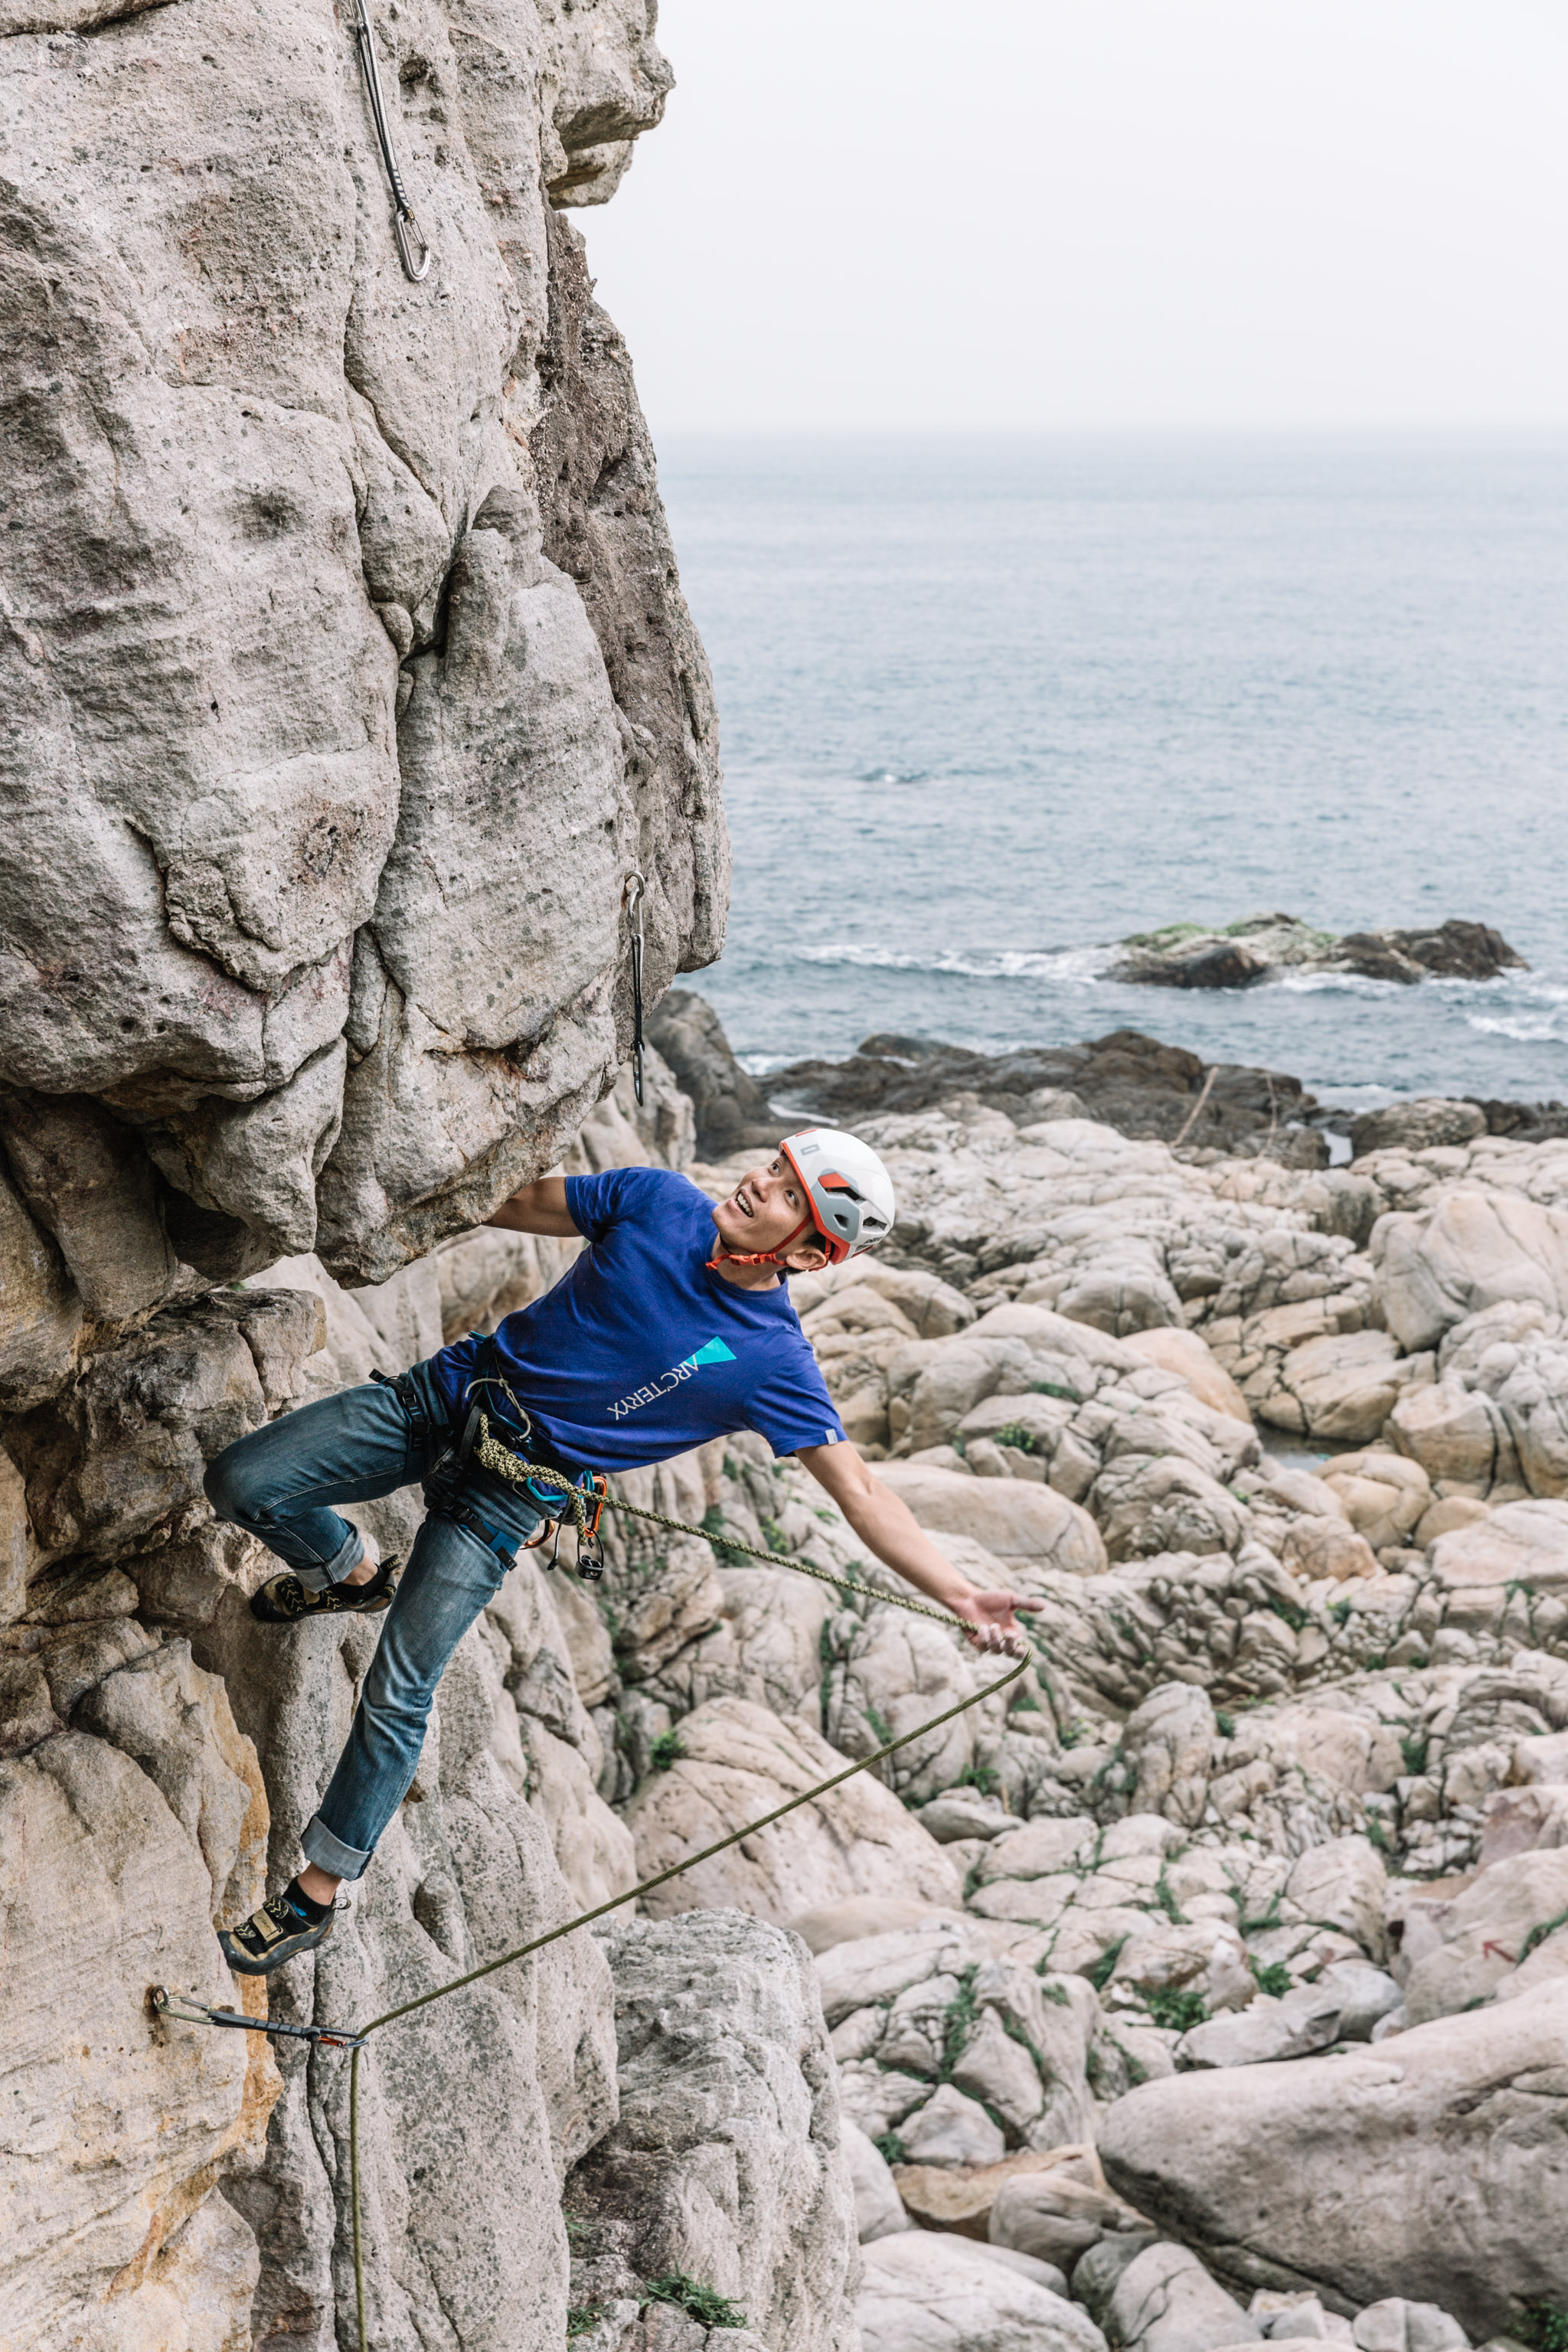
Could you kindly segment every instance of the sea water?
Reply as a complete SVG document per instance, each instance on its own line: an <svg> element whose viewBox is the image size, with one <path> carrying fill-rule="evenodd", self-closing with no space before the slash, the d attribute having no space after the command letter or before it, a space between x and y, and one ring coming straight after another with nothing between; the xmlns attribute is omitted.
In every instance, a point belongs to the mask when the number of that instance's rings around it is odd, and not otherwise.
<svg viewBox="0 0 1568 2352"><path fill-rule="evenodd" d="M871 1030L900 1030L990 1049L1089 1038L1131 1024L1214 1058L1268 1064L1351 1108L1420 1092L1568 1098L1568 440L1342 441L1063 439L751 440L665 437L659 466L685 589L715 669L736 875L723 961L697 977L752 1066L851 1048ZM1111 941L1180 919L1218 925L1278 908L1334 931L1472 918L1497 927L1531 966L1489 982L1385 983L1302 975L1218 994L1131 987L1108 979Z"/></svg>

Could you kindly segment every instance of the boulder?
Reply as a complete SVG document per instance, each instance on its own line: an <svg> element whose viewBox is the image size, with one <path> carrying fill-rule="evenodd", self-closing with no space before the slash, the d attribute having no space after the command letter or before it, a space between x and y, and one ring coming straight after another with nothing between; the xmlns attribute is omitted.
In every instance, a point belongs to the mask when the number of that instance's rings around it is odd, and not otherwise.
<svg viewBox="0 0 1568 2352"><path fill-rule="evenodd" d="M960 2237L917 2231L877 2242L865 2252L865 2277L858 2311L864 2352L1106 2352L1105 2338L1080 2308L992 2259L987 2250Z"/></svg>
<svg viewBox="0 0 1568 2352"><path fill-rule="evenodd" d="M1376 1575L1379 1565L1369 1541L1342 1517L1326 1515L1299 1517L1287 1528L1280 1556L1287 1568L1308 1582L1326 1578L1341 1582Z"/></svg>
<svg viewBox="0 0 1568 2352"><path fill-rule="evenodd" d="M1390 1331L1408 1351L1430 1348L1464 1318L1503 1302L1534 1301L1553 1316L1568 1315L1568 1209L1547 1207L1511 1192L1460 1188L1443 1196L1430 1211L1396 1213L1381 1220L1372 1237L1371 1253Z"/></svg>
<svg viewBox="0 0 1568 2352"><path fill-rule="evenodd" d="M911 1895L956 1908L963 1881L952 1860L881 1783L865 1773L644 1897L649 1916L732 1906L780 1923L823 1901L866 1895ZM696 1710L679 1726L683 1755L643 1784L625 1811L636 1844L637 1874L644 1879L773 1811L783 1802L843 1769L844 1759L800 1717L780 1718L750 1701L719 1698Z"/></svg>
<svg viewBox="0 0 1568 2352"><path fill-rule="evenodd" d="M1457 2318L1438 2306L1395 2296L1384 2299L1357 2314L1352 2326L1352 2339L1361 2352L1468 2352L1469 2340Z"/></svg>
<svg viewBox="0 0 1568 2352"><path fill-rule="evenodd" d="M1352 1157L1360 1159L1374 1151L1397 1149L1411 1152L1465 1144L1486 1133L1486 1112L1477 1103L1436 1097L1421 1097L1362 1114L1351 1122Z"/></svg>
<svg viewBox="0 0 1568 2352"><path fill-rule="evenodd" d="M1314 1338L1291 1349L1280 1366L1281 1392L1260 1407L1263 1417L1281 1426L1299 1429L1320 1440L1365 1444L1379 1434L1407 1383L1431 1373L1430 1360L1404 1360L1394 1339L1386 1331L1362 1330Z"/></svg>
<svg viewBox="0 0 1568 2352"><path fill-rule="evenodd" d="M1306 1920L1336 1928L1352 1937L1373 1958L1382 1959L1387 1948L1384 1922L1388 1881L1384 1859L1367 1838L1358 1835L1337 1839L1310 1848L1294 1864L1286 1883L1286 1896Z"/></svg>
<svg viewBox="0 0 1568 2352"><path fill-rule="evenodd" d="M1142 2250L1121 2273L1110 2300L1107 2326L1114 2340L1131 2352L1217 2352L1220 2347L1260 2340L1261 2332L1253 2320L1209 2273L1194 2254L1179 2244L1157 2243Z"/></svg>
<svg viewBox="0 0 1568 2352"><path fill-rule="evenodd" d="M1483 1492L1517 1475L1517 1459L1506 1423L1490 1396L1451 1379L1442 1379L1433 1385L1406 1391L1395 1403L1386 1426L1387 1435L1399 1453L1420 1465L1430 1480L1466 1485Z"/></svg>
<svg viewBox="0 0 1568 2352"><path fill-rule="evenodd" d="M1414 2028L1370 2051L1215 2073L1189 2073L1143 2085L1115 2103L1106 2116L1100 2149L1111 2187L1227 2275L1248 2285L1310 2289L1344 2314L1407 2291L1454 2314L1473 2338L1506 2331L1522 2302L1568 2298L1568 2242L1557 2221L1568 2187L1568 1987L1559 1981L1496 2006Z"/></svg>
<svg viewBox="0 0 1568 2352"><path fill-rule="evenodd" d="M1432 1917L1437 1940L1411 1958L1405 1982L1405 2003L1413 2025L1459 2013L1486 1999L1520 1999L1533 1984L1568 1970L1568 1850L1553 1847L1525 1852L1492 1864Z"/></svg>
<svg viewBox="0 0 1568 2352"><path fill-rule="evenodd" d="M621 2259L639 2282L684 2273L739 2305L764 2344L786 2343L805 2352L847 2352L843 2300L855 2271L856 2212L843 2146L835 2079L805 1955L786 1933L729 1911L663 1921L633 1918L597 1930L616 1978L620 2119L575 2169L565 2196L578 2256Z"/></svg>
<svg viewBox="0 0 1568 2352"><path fill-rule="evenodd" d="M705 1160L719 1162L739 1150L772 1150L791 1123L773 1110L762 1087L738 1064L718 1015L700 995L676 988L666 994L647 1018L647 1034L694 1108L699 1150Z"/></svg>
<svg viewBox="0 0 1568 2352"><path fill-rule="evenodd" d="M1158 1814L1184 1826L1194 1827L1202 1818L1216 1734L1214 1708L1205 1692L1190 1683L1169 1683L1157 1686L1130 1715L1121 1738L1123 1755L1135 1772L1131 1811Z"/></svg>
<svg viewBox="0 0 1568 2352"><path fill-rule="evenodd" d="M1006 2151L1004 2135L982 2105L950 2084L940 2086L931 2096L900 2125L899 2134L906 2160L917 2164L986 2166L999 2162Z"/></svg>
<svg viewBox="0 0 1568 2352"><path fill-rule="evenodd" d="M1136 1354L1163 1370L1178 1373L1204 1404L1251 1426L1251 1413L1238 1388L1219 1362L1199 1333L1181 1327L1173 1326L1132 1331L1126 1335L1124 1344Z"/></svg>
<svg viewBox="0 0 1568 2352"><path fill-rule="evenodd" d="M896 1896L848 1897L797 1915L786 1923L794 1933L799 1935L815 1956L826 1953L842 1944L860 1942L932 1926L964 1928L970 1924L960 1911L936 1904Z"/></svg>
<svg viewBox="0 0 1568 2352"><path fill-rule="evenodd" d="M858 2241L864 2244L915 2227L902 2203L890 2168L878 2147L858 2125L847 2117L841 2120L840 2132L851 2181Z"/></svg>
<svg viewBox="0 0 1568 2352"><path fill-rule="evenodd" d="M1568 1846L1568 1785L1537 1782L1495 1790L1484 1804L1479 1864L1483 1873L1494 1864L1531 1851Z"/></svg>
<svg viewBox="0 0 1568 2352"><path fill-rule="evenodd" d="M1535 1499L1502 1504L1484 1518L1439 1538L1432 1548L1431 1565L1436 1579L1449 1590L1514 1585L1542 1595L1568 1592L1568 1501Z"/></svg>
<svg viewBox="0 0 1568 2352"><path fill-rule="evenodd" d="M1226 2067L1258 2064L1309 2055L1337 2042L1370 2040L1375 2022L1399 2007L1402 1996L1397 1983L1381 1970L1361 1963L1337 1962L1325 1969L1318 1979L1275 1999L1260 1994L1243 2011L1214 2018L1186 2032L1178 2046L1178 2062L1191 2067Z"/></svg>
<svg viewBox="0 0 1568 2352"><path fill-rule="evenodd" d="M1393 1453L1377 1451L1341 1455L1324 1467L1323 1481L1338 1497L1348 1519L1373 1550L1406 1545L1434 1498L1427 1473L1418 1462Z"/></svg>
<svg viewBox="0 0 1568 2352"><path fill-rule="evenodd" d="M1135 2227L1137 2217L1106 2190L1081 2181L1057 2166L1050 2169L1021 2174L997 2186L986 2231L992 2242L1070 2269L1083 2252L1107 2234Z"/></svg>
<svg viewBox="0 0 1568 2352"><path fill-rule="evenodd" d="M879 1465L878 1475L904 1500L922 1527L972 1538L1012 1570L1037 1564L1085 1577L1102 1573L1108 1563L1105 1544L1090 1515L1047 1486L1010 1479L978 1479L911 1463L890 1462Z"/></svg>

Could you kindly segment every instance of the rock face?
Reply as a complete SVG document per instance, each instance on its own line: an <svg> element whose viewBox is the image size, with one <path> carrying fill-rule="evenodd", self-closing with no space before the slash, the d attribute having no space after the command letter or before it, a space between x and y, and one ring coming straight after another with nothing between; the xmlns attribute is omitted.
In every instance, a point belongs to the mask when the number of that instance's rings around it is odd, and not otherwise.
<svg viewBox="0 0 1568 2352"><path fill-rule="evenodd" d="M552 1161L624 1058L631 1017L625 881L644 873L649 998L719 946L727 882L710 686L677 581L624 346L589 299L577 240L551 205L602 200L670 87L641 0L606 0L585 18L521 0L460 27L432 5L377 30L403 166L435 256L423 285L405 279L350 31L308 2L249 22L45 3L12 12L4 364L11 572L1 656L8 702L0 1003L5 1146L16 1192L47 1239L17 1234L23 1379L58 1382L88 1320L122 1321L177 1294L316 1245L336 1271L382 1280Z"/></svg>
<svg viewBox="0 0 1568 2352"><path fill-rule="evenodd" d="M737 2306L760 2341L805 2352L857 2352L843 2297L858 2277L855 2204L840 2134L837 2080L806 1955L795 1937L721 1908L678 1921L632 1921L599 1931L615 1979L620 2074L620 2121L572 2175L565 2198L574 2236L574 2300L579 2309L643 2296L647 2281L685 2275Z"/></svg>

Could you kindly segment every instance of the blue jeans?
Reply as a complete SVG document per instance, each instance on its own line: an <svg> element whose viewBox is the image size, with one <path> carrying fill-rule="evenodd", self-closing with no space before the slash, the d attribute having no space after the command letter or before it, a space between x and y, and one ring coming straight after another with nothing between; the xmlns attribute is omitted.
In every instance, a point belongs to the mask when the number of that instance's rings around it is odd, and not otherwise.
<svg viewBox="0 0 1568 2352"><path fill-rule="evenodd" d="M217 1515L256 1536L314 1591L344 1579L364 1556L360 1535L331 1506L374 1499L416 1481L423 1483L427 1511L387 1612L345 1747L301 1844L307 1859L336 1877L358 1878L414 1779L437 1683L464 1633L500 1588L519 1545L540 1528L542 1515L521 1495L473 1463L454 1481L448 1465L431 1476L450 1442L447 1410L423 1363L405 1377L413 1392L413 1410L391 1385L370 1384L345 1391L279 1418L229 1446L207 1468L205 1489Z"/></svg>

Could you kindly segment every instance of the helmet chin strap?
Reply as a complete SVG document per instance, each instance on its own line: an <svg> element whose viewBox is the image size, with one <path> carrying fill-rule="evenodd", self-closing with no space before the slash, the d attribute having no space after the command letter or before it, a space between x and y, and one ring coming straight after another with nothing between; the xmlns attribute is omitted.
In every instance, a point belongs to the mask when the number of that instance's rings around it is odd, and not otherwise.
<svg viewBox="0 0 1568 2352"><path fill-rule="evenodd" d="M723 1265L755 1265L784 1263L784 1254L796 1245L805 1234L816 1230L814 1220L808 1215L773 1251L746 1254L728 1252L721 1244L714 1256L705 1263L708 1270L721 1270Z"/></svg>

